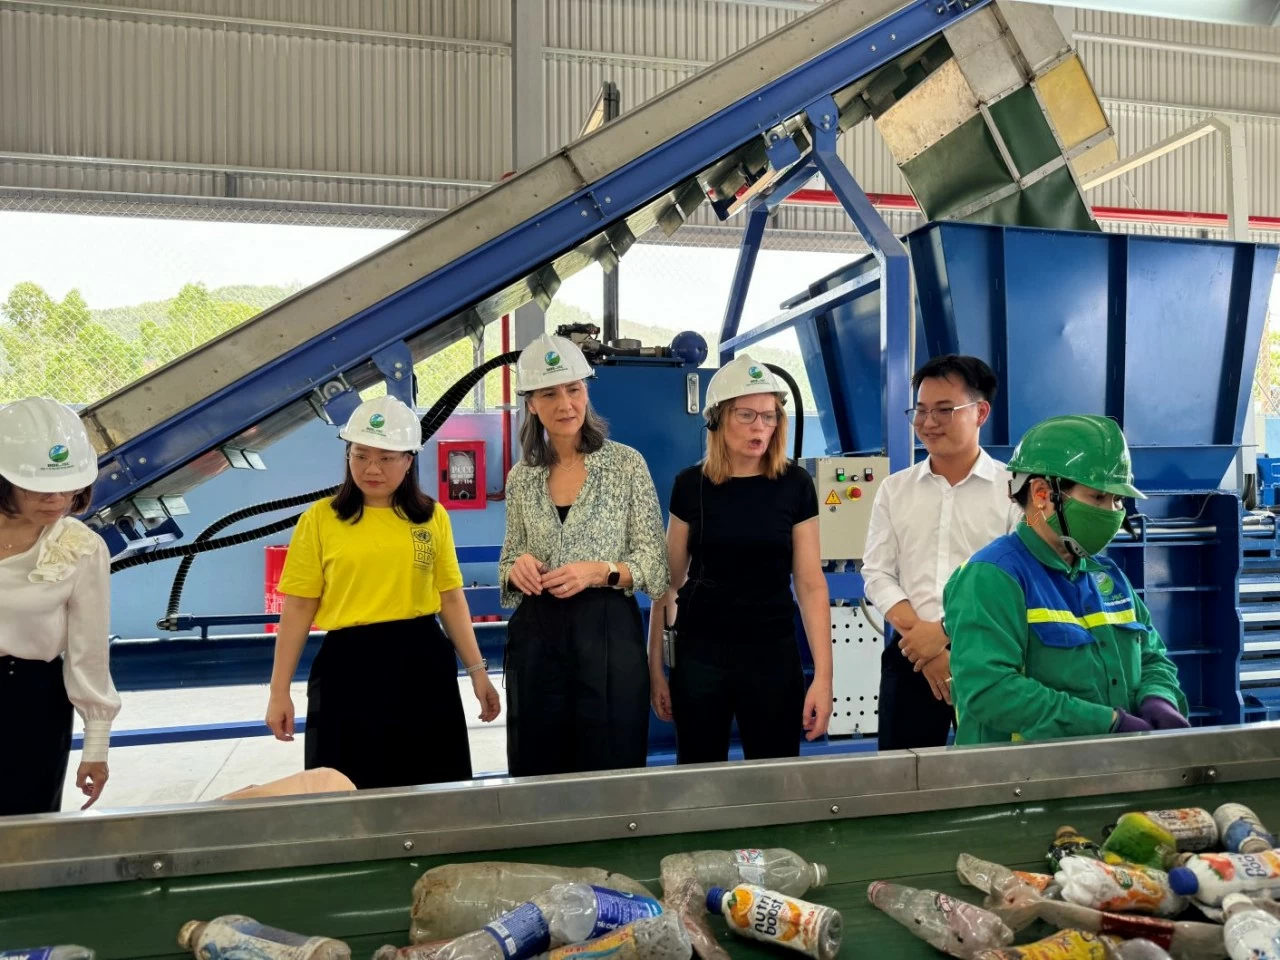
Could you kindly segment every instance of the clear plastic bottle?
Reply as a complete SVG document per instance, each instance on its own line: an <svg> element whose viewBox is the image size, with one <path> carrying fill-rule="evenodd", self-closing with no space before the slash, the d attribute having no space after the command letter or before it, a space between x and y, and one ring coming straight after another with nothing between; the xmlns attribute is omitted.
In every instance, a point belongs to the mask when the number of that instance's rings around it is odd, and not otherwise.
<svg viewBox="0 0 1280 960"><path fill-rule="evenodd" d="M583 884L558 884L480 929L454 939L435 953L436 960L527 960L547 951L550 947L586 941L643 918L656 916L664 912L660 903L654 899Z"/></svg>
<svg viewBox="0 0 1280 960"><path fill-rule="evenodd" d="M1233 894L1226 897L1223 904L1225 917L1224 937L1227 950L1231 960L1280 960L1280 920L1260 909L1248 897L1238 894Z"/></svg>
<svg viewBox="0 0 1280 960"><path fill-rule="evenodd" d="M707 920L706 892L694 877L688 876L675 881L664 882L664 913L673 913L679 917L700 960L730 960L729 954L719 944Z"/></svg>
<svg viewBox="0 0 1280 960"><path fill-rule="evenodd" d="M710 912L724 917L727 927L737 935L785 947L807 955L815 960L834 960L838 954L842 937L843 920L839 912L832 908L804 901L748 884L739 884L730 890L712 888L707 895L707 907Z"/></svg>
<svg viewBox="0 0 1280 960"><path fill-rule="evenodd" d="M0 951L0 960L95 960L96 955L93 950L79 945L56 945L14 950Z"/></svg>
<svg viewBox="0 0 1280 960"><path fill-rule="evenodd" d="M414 885L410 937L413 943L447 941L479 929L558 883L581 883L647 896L649 891L633 879L595 867L575 868L513 862L486 861L443 865L425 872Z"/></svg>
<svg viewBox="0 0 1280 960"><path fill-rule="evenodd" d="M178 946L193 953L197 958L224 956L252 956L261 960L351 960L351 950L344 942L324 937L308 937L262 924L245 915L226 915L207 922L193 920L183 925L178 936Z"/></svg>
<svg viewBox="0 0 1280 960"><path fill-rule="evenodd" d="M604 935L585 942L555 948L538 960L690 960L692 949L690 939L680 919L674 912L665 911L660 915L641 919Z"/></svg>
<svg viewBox="0 0 1280 960"><path fill-rule="evenodd" d="M1170 953L1156 943L1143 938L1124 941L1117 945L1107 944L1107 954L1108 960L1173 960ZM1218 957L1222 955L1220 950Z"/></svg>
<svg viewBox="0 0 1280 960"><path fill-rule="evenodd" d="M824 865L810 862L792 851L779 848L764 849L708 850L676 854L663 858L660 866L665 888L668 878L677 879L686 876L693 876L705 890L717 887L728 889L740 883L755 885L793 897L802 896L811 889L822 887L827 881L827 870Z"/></svg>
<svg viewBox="0 0 1280 960"><path fill-rule="evenodd" d="M878 881L869 885L867 893L870 902L931 946L953 957L969 960L982 950L1007 946L1014 941L1014 932L996 915L983 909L934 891Z"/></svg>

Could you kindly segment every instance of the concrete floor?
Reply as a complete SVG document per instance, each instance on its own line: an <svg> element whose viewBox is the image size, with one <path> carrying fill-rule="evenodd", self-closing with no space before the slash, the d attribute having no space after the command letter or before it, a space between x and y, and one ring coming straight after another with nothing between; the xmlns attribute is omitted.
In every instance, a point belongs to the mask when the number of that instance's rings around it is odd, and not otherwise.
<svg viewBox="0 0 1280 960"><path fill-rule="evenodd" d="M252 784L265 783L304 769L303 736L290 743L277 741L268 733L264 736L241 739L112 748L109 756L110 780L94 810L211 800ZM132 692L122 693L123 708L114 728L118 730L182 726L233 721L262 720L268 698L266 685ZM469 680L459 680L468 724L473 770L477 776L506 771L505 697L504 714L491 724L482 724L475 716L480 711ZM75 788L75 773L81 757L78 750L71 755L63 801L63 810L78 810L84 798ZM296 716L306 716L306 684L295 684L292 692ZM492 677L502 695L501 677Z"/></svg>

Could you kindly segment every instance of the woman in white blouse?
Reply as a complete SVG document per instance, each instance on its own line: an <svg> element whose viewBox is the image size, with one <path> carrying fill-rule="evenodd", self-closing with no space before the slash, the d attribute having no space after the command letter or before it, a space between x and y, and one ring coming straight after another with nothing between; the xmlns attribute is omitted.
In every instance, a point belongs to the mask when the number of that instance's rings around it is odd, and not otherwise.
<svg viewBox="0 0 1280 960"><path fill-rule="evenodd" d="M508 702L508 766L512 777L639 767L646 765L649 718L649 681L644 631L635 591L661 598L667 588L669 575L660 507L647 465L637 450L606 439L606 425L589 404L585 380L594 376L581 350L569 340L544 334L523 350L517 365L517 391L526 398L527 416L521 430L522 460L509 471L506 502L506 532L498 569L504 606L516 608L508 626L505 672Z"/></svg>
<svg viewBox="0 0 1280 960"><path fill-rule="evenodd" d="M111 678L108 659L109 557L103 539L69 515L87 509L98 460L78 416L70 409L49 399L29 398L0 407L0 700L11 723L21 723L21 736L10 736L0 757L0 816L59 811L70 752L73 707L85 721L84 746L76 780L90 807L99 798L108 779L107 752L111 725L121 706Z"/></svg>

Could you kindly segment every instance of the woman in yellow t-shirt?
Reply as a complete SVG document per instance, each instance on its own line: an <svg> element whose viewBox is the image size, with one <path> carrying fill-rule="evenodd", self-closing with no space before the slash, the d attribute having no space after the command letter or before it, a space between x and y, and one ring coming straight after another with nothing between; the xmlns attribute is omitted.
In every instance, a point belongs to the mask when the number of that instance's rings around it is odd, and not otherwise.
<svg viewBox="0 0 1280 960"><path fill-rule="evenodd" d="M421 425L412 411L398 399L383 396L360 405L339 435L348 445L345 479L336 497L313 504L302 516L293 535L278 590L284 595L266 721L278 740L293 740L294 710L289 689L312 622L327 633L309 674L305 766L336 768L362 789L464 780L472 776L467 728L457 678L457 657L462 660L481 706L480 720L488 722L499 716L500 704L475 638L447 512L418 487L416 455L421 448Z"/></svg>

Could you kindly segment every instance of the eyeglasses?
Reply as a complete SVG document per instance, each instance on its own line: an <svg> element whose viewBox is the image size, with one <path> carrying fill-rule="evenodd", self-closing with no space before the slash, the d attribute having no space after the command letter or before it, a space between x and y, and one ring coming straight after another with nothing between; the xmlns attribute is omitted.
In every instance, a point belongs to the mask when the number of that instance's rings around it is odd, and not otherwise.
<svg viewBox="0 0 1280 960"><path fill-rule="evenodd" d="M767 427L774 427L779 423L779 417L777 411L766 411L762 412L747 408L734 408L733 415L740 424L747 425L751 424L759 417L762 423Z"/></svg>
<svg viewBox="0 0 1280 960"><path fill-rule="evenodd" d="M403 454L397 455L385 455L376 457L370 457L364 454L353 453L349 456L353 463L363 469L368 468L371 464L376 464L380 467L386 469L402 462L406 459Z"/></svg>
<svg viewBox="0 0 1280 960"><path fill-rule="evenodd" d="M984 401L975 401L952 407L940 407L929 410L918 407L909 409L904 412L907 418L914 423L924 423L931 415L940 426L950 424L956 411L977 405Z"/></svg>

